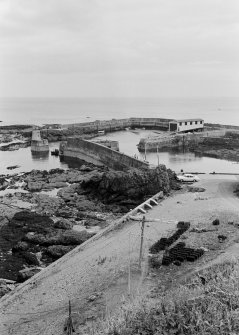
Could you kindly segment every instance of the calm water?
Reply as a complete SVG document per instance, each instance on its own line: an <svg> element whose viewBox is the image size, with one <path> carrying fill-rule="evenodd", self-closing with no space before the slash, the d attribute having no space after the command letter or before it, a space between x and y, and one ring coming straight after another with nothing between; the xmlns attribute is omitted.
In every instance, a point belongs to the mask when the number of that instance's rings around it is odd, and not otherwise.
<svg viewBox="0 0 239 335"><path fill-rule="evenodd" d="M13 99L8 98L0 99L0 120L2 120L2 125L31 123L29 124L60 123L67 123L82 122L115 118L142 117L183 118L191 118L202 117L206 122L239 125L239 98L199 98L191 99L167 98L155 99L136 98L92 99L62 98L43 98L21 99L17 98Z"/></svg>
<svg viewBox="0 0 239 335"><path fill-rule="evenodd" d="M239 173L239 165L225 160L219 160L212 158L195 156L195 153L180 153L160 152L159 154L155 153L146 153L148 162L157 165L158 163L163 164L175 171L178 172L182 169L189 172L222 172ZM48 170L54 168L61 168L76 167L60 161L59 157L51 156L51 154L40 156L32 155L30 147L17 150L18 151L0 151L0 174L10 174L27 171L34 169ZM149 131L145 131L141 130L136 134L129 131L124 131L108 134L109 135L99 137L99 139L113 139L119 141L120 151L128 154L132 156L137 155L139 159L144 159L144 154L138 152L136 144L137 145L141 137L146 137L149 135ZM50 143L50 150L52 150L59 147L59 143ZM12 165L20 165L19 168L12 170L7 170L7 167Z"/></svg>
<svg viewBox="0 0 239 335"><path fill-rule="evenodd" d="M135 116L144 117L186 118L201 117L207 122L238 125L239 127L239 98L187 99L71 99L60 98L54 99L33 99L0 99L0 115L1 125L18 124L69 123L92 121L99 119L126 118ZM239 165L228 161L196 156L192 153L179 153L175 154L166 152L161 152L157 157L157 153L147 153L147 159L150 163L155 164L162 163L177 172L184 168L184 171L207 172L239 172ZM34 169L50 169L60 167L65 169L69 166L65 163L60 161L58 157L48 155L44 157L33 157L29 147L16 151L0 152L0 174L6 174L27 171ZM119 141L121 151L133 156L144 157L138 151L136 146L139 142L140 138L149 136L147 131L141 131L137 134L125 131L109 134L105 138L111 138ZM19 169L11 170L7 170L7 167L12 165L20 165ZM51 144L51 149L58 148L58 143Z"/></svg>

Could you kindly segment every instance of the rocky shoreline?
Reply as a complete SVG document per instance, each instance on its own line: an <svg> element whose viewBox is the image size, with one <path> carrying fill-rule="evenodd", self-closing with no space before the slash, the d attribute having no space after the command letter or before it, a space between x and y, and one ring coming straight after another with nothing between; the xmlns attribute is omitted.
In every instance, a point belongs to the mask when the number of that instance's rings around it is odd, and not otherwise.
<svg viewBox="0 0 239 335"><path fill-rule="evenodd" d="M239 162L239 133L237 132L227 131L224 137L207 137L203 139L202 143L200 143L200 147L196 146L192 146L190 149L197 154L204 156L220 159L226 159L224 160Z"/></svg>
<svg viewBox="0 0 239 335"><path fill-rule="evenodd" d="M107 167L97 168L92 165L83 165L77 169L62 170L58 169L47 171L34 170L30 172L4 176L0 177L0 186L3 194L0 198L0 255L1 259L0 266L0 278L4 278L0 284L0 296L13 289L13 283L7 283L3 280L11 280L17 283L24 281L48 265L91 237L101 229L105 227L118 218L141 203L148 197L160 191L167 195L172 189L178 188L174 173L163 165L155 169L146 171L132 170L125 172L110 171Z"/></svg>

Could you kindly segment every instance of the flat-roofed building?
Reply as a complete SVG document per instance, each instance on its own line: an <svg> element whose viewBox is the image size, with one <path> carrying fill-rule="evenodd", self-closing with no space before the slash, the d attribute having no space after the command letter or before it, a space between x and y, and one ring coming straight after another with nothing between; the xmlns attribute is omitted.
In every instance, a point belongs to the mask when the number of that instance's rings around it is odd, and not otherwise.
<svg viewBox="0 0 239 335"><path fill-rule="evenodd" d="M200 118L196 118L198 119L186 119L174 120L169 122L169 129L170 131L179 132L185 132L198 131L202 131L204 127L204 120Z"/></svg>

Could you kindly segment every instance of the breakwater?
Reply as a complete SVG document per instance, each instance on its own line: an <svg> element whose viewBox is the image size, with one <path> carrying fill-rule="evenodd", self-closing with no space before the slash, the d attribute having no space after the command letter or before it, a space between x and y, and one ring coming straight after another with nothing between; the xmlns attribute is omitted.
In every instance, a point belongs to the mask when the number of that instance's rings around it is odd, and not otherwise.
<svg viewBox="0 0 239 335"><path fill-rule="evenodd" d="M102 120L97 120L92 122L80 123L68 124L62 125L62 129L69 129L73 130L80 129L85 133L90 133L94 132L103 131L103 130L107 132L122 130L129 127L132 128L145 128L154 129L169 130L169 123L173 119L155 118L128 118L126 119L122 119Z"/></svg>
<svg viewBox="0 0 239 335"><path fill-rule="evenodd" d="M215 139L219 139L224 136L225 136L226 132L225 129L213 130L200 132L190 133L184 133L178 134L166 133L163 135L156 136L148 138L144 138L140 139L138 146L138 150L141 152L157 152L157 150L167 148L173 149L175 148L196 147L202 143L206 141L210 141L215 142Z"/></svg>
<svg viewBox="0 0 239 335"><path fill-rule="evenodd" d="M99 166L105 165L113 169L118 170L126 170L129 168L148 169L149 165L145 162L129 156L95 142L88 141L78 137L69 137L67 142L60 144L60 152L64 158L77 159L84 160Z"/></svg>

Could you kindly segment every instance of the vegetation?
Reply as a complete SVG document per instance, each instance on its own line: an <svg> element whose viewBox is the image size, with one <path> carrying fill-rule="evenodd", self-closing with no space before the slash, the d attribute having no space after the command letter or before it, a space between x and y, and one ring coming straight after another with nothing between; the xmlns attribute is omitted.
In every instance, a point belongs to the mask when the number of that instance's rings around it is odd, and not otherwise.
<svg viewBox="0 0 239 335"><path fill-rule="evenodd" d="M233 335L239 333L239 264L233 261L213 266L193 276L185 283L172 290L166 292L157 299L148 298L135 301L128 305L123 307L116 316L110 318L102 324L98 324L90 333L96 335L134 335L138 334L143 335L159 335L178 334L191 335L228 334Z"/></svg>

